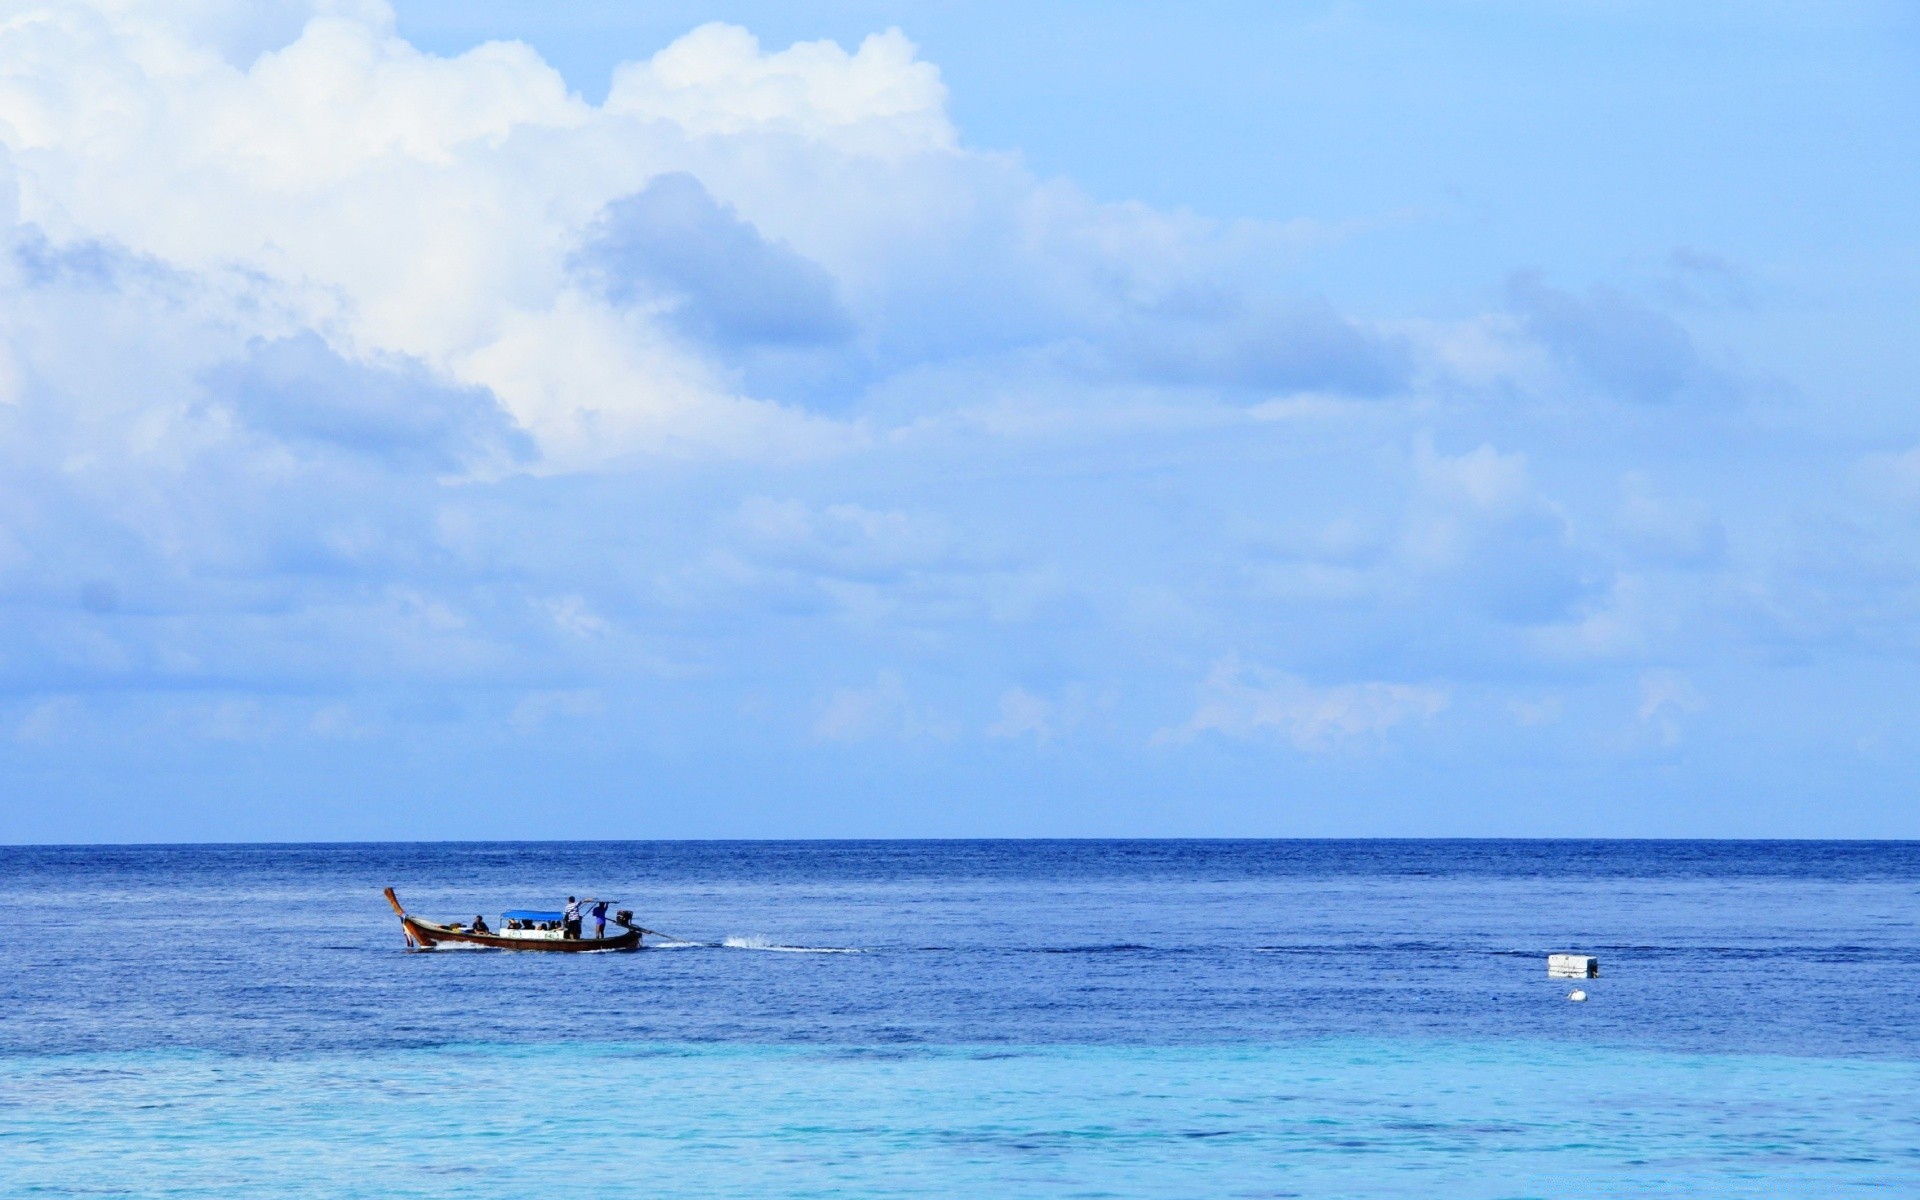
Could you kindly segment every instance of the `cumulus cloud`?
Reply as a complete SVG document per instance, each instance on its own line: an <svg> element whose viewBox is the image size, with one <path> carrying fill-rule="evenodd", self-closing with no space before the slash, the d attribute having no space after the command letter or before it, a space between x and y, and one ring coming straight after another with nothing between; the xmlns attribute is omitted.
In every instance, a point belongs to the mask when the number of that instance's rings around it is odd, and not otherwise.
<svg viewBox="0 0 1920 1200"><path fill-rule="evenodd" d="M839 503L816 506L801 500L751 496L742 501L732 520L744 543L760 561L850 577L894 576L907 570L940 568L953 551L952 541L936 517L895 510L881 510L854 503Z"/></svg>
<svg viewBox="0 0 1920 1200"><path fill-rule="evenodd" d="M1586 618L1618 585L1620 566L1575 520L1547 483L1537 476L1528 453L1484 443L1444 449L1431 434L1421 434L1406 448L1366 459L1343 455L1285 490L1289 500L1268 528L1248 533L1235 551L1236 574L1246 585L1249 612L1238 621L1262 620L1280 653L1318 676L1367 678L1387 663L1394 672L1446 678L1524 675L1541 656L1543 634Z"/></svg>
<svg viewBox="0 0 1920 1200"><path fill-rule="evenodd" d="M525 734L535 733L552 723L560 721L576 721L597 716L604 710L603 697L593 689L538 690L527 694L516 702L509 716L509 724L518 732Z"/></svg>
<svg viewBox="0 0 1920 1200"><path fill-rule="evenodd" d="M1663 669L1644 672L1640 677L1640 701L1637 712L1639 721L1657 734L1664 745L1677 745L1682 737L1684 718L1705 708L1705 700L1685 675L1677 671Z"/></svg>
<svg viewBox="0 0 1920 1200"><path fill-rule="evenodd" d="M833 279L824 269L780 243L770 242L731 209L716 202L697 179L682 171L656 177L641 192L611 202L592 228L592 239L574 260L577 268L617 304L665 304L678 328L692 336L726 346L829 343L846 338L853 327L837 296Z"/></svg>
<svg viewBox="0 0 1920 1200"><path fill-rule="evenodd" d="M211 401L229 408L247 428L301 449L367 455L388 460L397 467L443 471L527 462L534 454L532 442L485 389L446 385L410 359L376 366L347 362L311 330L276 341L254 339L241 359L213 366L204 377Z"/></svg>
<svg viewBox="0 0 1920 1200"><path fill-rule="evenodd" d="M382 355L415 362L450 386L489 391L555 466L577 466L673 443L738 451L819 441L806 420L735 392L713 362L677 344L670 321L581 293L566 266L600 214L607 214L624 288L647 273L672 285L689 321L753 337L797 330L765 312L714 310L711 271L747 265L792 291L825 286L772 243L757 243L717 205L677 216L704 222L706 258L646 259L646 233L616 219L652 197L646 216L672 236L674 184L649 191L647 180L685 170L698 139L739 123L700 117L702 103L725 112L735 47L701 36L669 50L657 69L681 82L674 105L637 105L633 71L606 107L584 106L526 46L495 42L449 60L423 54L395 36L385 10L315 13L295 40L240 69L191 39L192 28L70 2L40 8L0 30L0 129L18 183L20 215L56 248L104 243L189 276L238 270L257 315L252 333L270 340L310 330L355 362ZM898 54L813 58L794 104L811 104L809 120L779 129L835 141L863 96L891 109L871 116L881 126L903 114L885 78L925 74ZM777 69L754 84L784 96ZM774 136L750 120L740 137Z"/></svg>
<svg viewBox="0 0 1920 1200"><path fill-rule="evenodd" d="M542 470L591 468L639 451L786 457L842 451L859 435L776 401L792 388L738 355L751 349L844 347L836 361L808 369L849 387L924 360L1037 347L1093 346L1102 371L1149 382L1265 392L1315 390L1374 396L1403 387L1410 369L1403 340L1313 302L1250 291L1236 266L1293 235L1089 200L1065 183L1036 181L1009 158L961 147L938 73L897 30L869 37L851 52L826 41L767 51L745 29L711 24L618 71L604 105L587 105L526 45L492 42L450 59L422 53L395 34L391 14L377 4L316 6L293 39L239 64L207 42L210 28L278 29L282 22L164 20L157 11L52 0L0 30L0 137L18 184L20 218L74 271L101 245L200 282L223 274L237 333L273 343L311 335L348 363L406 362L447 390L486 391L536 447Z"/></svg>
<svg viewBox="0 0 1920 1200"><path fill-rule="evenodd" d="M577 595L569 595L549 599L544 606L551 615L556 627L572 637L583 639L598 639L606 637L612 630L610 623L595 612L585 598Z"/></svg>
<svg viewBox="0 0 1920 1200"><path fill-rule="evenodd" d="M1552 288L1538 274L1520 273L1509 279L1509 300L1527 332L1577 376L1621 398L1651 404L1671 402L1684 396L1718 398L1726 389L1723 379L1703 363L1690 335L1678 322L1613 288L1596 286L1579 295Z"/></svg>
<svg viewBox="0 0 1920 1200"><path fill-rule="evenodd" d="M1665 290L1675 303L1703 308L1740 309L1752 307L1753 287L1747 272L1722 255L1690 246L1680 246L1672 250L1667 258L1668 279Z"/></svg>
<svg viewBox="0 0 1920 1200"><path fill-rule="evenodd" d="M1000 160L957 150L937 73L897 34L878 35L850 53L825 42L765 53L744 32L712 26L623 71L607 105L583 105L526 46L498 44L440 59L405 44L381 5L319 5L285 26L241 12L48 2L0 26L0 154L8 186L0 219L0 595L25 608L0 638L5 677L27 689L112 681L133 689L209 678L280 686L336 686L413 674L476 680L614 633L611 612L657 596L674 564L614 568L591 589L578 578L633 516L512 475L608 469L632 454L782 462L867 444L857 424L819 419L743 393L725 357L728 347L844 342L854 326L840 280L872 293L902 238L951 237L965 221L923 203L949 189L1012 188L992 203L1017 207L1024 182ZM913 573L952 565L937 522L874 505L829 500L806 509L796 533L750 501L715 549L682 557L714 577L732 544L745 572L871 615L894 607L884 591ZM662 545L680 536L669 520L650 527Z"/></svg>
<svg viewBox="0 0 1920 1200"><path fill-rule="evenodd" d="M1662 497L1645 472L1629 472L1622 482L1622 501L1618 519L1629 550L1638 560L1668 565L1697 567L1719 562L1726 550L1726 535L1723 525L1704 504Z"/></svg>
<svg viewBox="0 0 1920 1200"><path fill-rule="evenodd" d="M1404 738L1469 686L1512 689L1481 707L1502 728L1584 717L1577 674L1691 669L1707 596L1737 593L1778 643L1912 646L1911 451L1857 465L1871 508L1791 562L1749 562L1755 519L1661 454L1684 405L1723 386L1704 341L1623 290L1516 277L1500 311L1431 320L1349 313L1290 269L1323 239L1293 222L1234 221L1096 197L959 136L939 71L897 30L848 45L763 46L745 29L710 24L617 71L605 103L587 103L527 45L494 42L448 58L409 45L379 2L44 1L0 21L0 608L0 741L11 753L87 743L118 714L197 737L371 740L423 712L450 727L481 711L527 740L636 723L739 734L737 713L787 713L805 739L854 746L1062 743L1102 735L1135 752L1222 645L1249 648L1208 671L1190 719L1160 732L1162 746L1222 737L1314 751ZM1643 723L1658 733L1687 713L1686 693L1659 685ZM1699 256L1673 263L1703 295L1719 267ZM1638 421L1633 457L1604 436Z"/></svg>
<svg viewBox="0 0 1920 1200"><path fill-rule="evenodd" d="M1244 663L1235 655L1216 661L1199 688L1200 704L1184 725L1159 731L1157 742L1180 744L1208 732L1234 737L1278 736L1301 750L1322 751L1353 740L1384 733L1408 721L1433 717L1448 707L1450 697L1444 689L1428 686L1370 681L1317 687L1297 676Z"/></svg>
<svg viewBox="0 0 1920 1200"><path fill-rule="evenodd" d="M840 687L832 690L821 703L812 728L815 738L826 742L856 743L879 739L910 741L919 739L950 740L959 732L955 725L913 698L899 673L888 669L879 671L870 685Z"/></svg>
<svg viewBox="0 0 1920 1200"><path fill-rule="evenodd" d="M946 92L934 65L918 60L915 47L898 29L871 35L851 54L829 40L802 43L768 54L747 30L715 22L695 30L644 63L625 63L616 70L605 108L618 114L671 123L701 136L773 133L810 141L827 141L858 152L882 157L953 148L957 136L945 113Z"/></svg>
<svg viewBox="0 0 1920 1200"><path fill-rule="evenodd" d="M85 719L84 703L76 696L55 696L34 703L14 722L13 736L24 743L44 743L53 741L72 730Z"/></svg>
<svg viewBox="0 0 1920 1200"><path fill-rule="evenodd" d="M1545 696L1536 698L1517 698L1509 702L1509 710L1519 724L1525 727L1536 727L1557 723L1564 714L1564 700L1557 696Z"/></svg>
<svg viewBox="0 0 1920 1200"><path fill-rule="evenodd" d="M1564 514L1534 486L1525 454L1500 452L1487 443L1458 455L1445 454L1424 438L1416 443L1414 462L1418 486L1404 539L1406 558L1416 571L1500 620L1536 625L1559 618L1596 589L1595 572L1576 544Z"/></svg>
<svg viewBox="0 0 1920 1200"><path fill-rule="evenodd" d="M1200 322L1134 321L1118 339L1117 357L1128 373L1173 384L1214 386L1274 393L1313 393L1375 397L1403 390L1411 378L1411 356L1402 335L1375 330L1335 312L1325 303L1308 303L1223 316Z"/></svg>
<svg viewBox="0 0 1920 1200"><path fill-rule="evenodd" d="M1799 519L1747 589L1748 612L1764 645L1797 658L1840 651L1851 654L1908 656L1920 643L1920 535L1902 503L1887 507L1883 496L1878 505L1861 512L1828 511Z"/></svg>
<svg viewBox="0 0 1920 1200"><path fill-rule="evenodd" d="M1073 683L1046 696L1018 685L1002 692L997 702L997 717L984 731L989 739L1014 740L1031 738L1035 745L1044 746L1079 729L1091 719L1113 705L1115 696L1098 692L1083 683Z"/></svg>
<svg viewBox="0 0 1920 1200"><path fill-rule="evenodd" d="M1028 736L1043 744L1054 735L1054 704L1020 687L1014 687L1003 693L998 702L998 719L987 727L986 732L990 738L1012 739Z"/></svg>

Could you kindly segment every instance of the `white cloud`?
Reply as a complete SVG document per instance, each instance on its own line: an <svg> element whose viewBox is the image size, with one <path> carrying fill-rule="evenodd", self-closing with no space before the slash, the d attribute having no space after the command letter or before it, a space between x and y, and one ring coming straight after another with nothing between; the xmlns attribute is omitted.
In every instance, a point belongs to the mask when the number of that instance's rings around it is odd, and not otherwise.
<svg viewBox="0 0 1920 1200"><path fill-rule="evenodd" d="M715 25L696 31L646 64L628 64L605 107L583 105L526 45L492 42L451 60L425 55L394 35L385 11L314 16L295 41L239 69L190 37L192 30L132 10L53 2L0 26L0 132L18 184L20 214L63 246L104 239L199 279L238 268L277 318L318 329L347 354L403 354L458 382L489 389L538 440L550 465L587 466L635 449L712 448L747 454L813 452L840 444L817 420L742 396L699 350L682 344L647 313L620 312L575 288L568 258L603 205L694 159L751 158L765 138L801 142L801 157L951 152L938 76L897 33L873 37L852 56L824 43L763 55L745 32ZM842 197L847 211L877 202L872 194Z"/></svg>
<svg viewBox="0 0 1920 1200"><path fill-rule="evenodd" d="M1084 682L1073 682L1044 695L1017 685L1002 692L997 702L997 718L983 730L988 739L1013 740L1030 737L1036 745L1043 746L1110 717L1118 701L1118 693L1112 688L1101 689Z"/></svg>
<svg viewBox="0 0 1920 1200"><path fill-rule="evenodd" d="M21 742L35 744L51 742L73 730L86 716L84 704L77 696L54 696L33 703L14 725L14 737Z"/></svg>
<svg viewBox="0 0 1920 1200"><path fill-rule="evenodd" d="M1490 512L1510 511L1532 505L1535 501L1525 454L1503 454L1487 443L1460 455L1447 455L1436 450L1431 436L1422 436L1415 445L1415 467L1420 482L1432 496L1458 506Z"/></svg>
<svg viewBox="0 0 1920 1200"><path fill-rule="evenodd" d="M895 276L921 288L915 246L960 248L983 219L1006 226L994 255L1030 252L1024 225L1036 186L998 160L958 151L938 74L897 31L871 36L852 54L824 41L767 53L741 28L705 25L644 62L621 66L604 106L584 105L528 46L491 42L452 59L426 55L396 36L385 10L319 13L293 42L239 68L193 38L194 28L137 10L54 1L0 27L0 132L18 184L20 215L64 247L101 239L200 280L238 269L275 323L248 331L272 337L305 325L354 358L385 352L420 361L449 380L490 390L537 440L549 467L588 467L636 450L700 450L782 457L835 451L853 434L743 393L712 356L677 333L657 310L625 309L581 290L570 266L605 206L662 176L689 171L754 226L835 268L874 310ZM1048 208L1043 243L1073 241L1072 222L1150 228L1159 218L1142 210ZM1125 262L1127 235L1107 236L1100 262Z"/></svg>
<svg viewBox="0 0 1920 1200"><path fill-rule="evenodd" d="M1404 736L1450 703L1440 678L1540 697L1459 714L1497 726L1596 719L1597 705L1548 697L1749 646L1750 657L1914 646L1913 526L1920 450L1854 463L1872 510L1808 528L1803 561L1768 562L1768 523L1810 498L1812 471L1734 499L1701 461L1755 431L1680 423L1714 373L1683 329L1612 292L1520 289L1510 312L1430 320L1339 312L1302 281L1329 277L1302 228L1104 202L959 139L939 72L901 34L780 48L715 24L621 69L605 104L585 103L526 45L499 43L443 59L406 44L379 3L44 2L0 19L0 603L0 680L16 697L87 696L85 707L10 708L13 733L81 746L124 710L200 736L364 738L429 711L445 730L535 729L609 705L664 724L744 708L734 690L826 741L880 747L974 733L1038 746L1098 732L1138 741L1217 647L1240 643L1301 676L1225 659L1208 674L1192 716L1157 739L1269 738L1313 751ZM1676 738L1698 695L1653 672L1635 734ZM1713 510L1741 514L1738 565ZM1332 289L1379 307L1363 275Z"/></svg>
<svg viewBox="0 0 1920 1200"><path fill-rule="evenodd" d="M283 732L283 723L277 714L259 700L249 696L228 696L207 700L189 701L178 706L175 715L191 736L220 742L254 742L268 740Z"/></svg>
<svg viewBox="0 0 1920 1200"><path fill-rule="evenodd" d="M341 703L323 705L314 712L306 724L307 731L316 737L332 740L361 740L375 735L378 731L376 727L363 720L351 705Z"/></svg>
<svg viewBox="0 0 1920 1200"><path fill-rule="evenodd" d="M857 743L878 739L899 740L930 739L949 742L958 734L958 727L914 699L896 670L880 670L871 685L835 688L825 699L812 726L813 735L824 742Z"/></svg>
<svg viewBox="0 0 1920 1200"><path fill-rule="evenodd" d="M1077 348L1080 372L1202 387L1377 392L1399 386L1405 339L1303 299L1259 298L1242 283L1249 263L1294 245L1298 230L1095 202L1064 181L1038 182L1012 158L960 147L939 73L898 30L872 35L851 52L825 41L768 51L739 27L704 25L645 61L621 65L604 105L587 105L524 43L491 42L449 59L424 53L397 36L384 6L318 4L294 40L238 65L215 42L289 26L216 5L198 19L156 7L50 0L0 27L0 138L18 188L19 216L61 248L103 244L163 266L200 293L220 296L227 337L199 347L189 374L248 340L313 332L354 363L390 356L421 364L444 382L488 390L538 443L542 470L594 468L637 452L803 459L863 445L868 430L759 392L727 335L860 332L840 353L859 370L1052 345ZM666 179L687 180L712 211L679 233L715 241L651 272L678 285L649 301L592 287L591 251L608 209ZM776 274L788 301L844 297L846 312L688 310L755 291L740 279L708 280L699 271L745 265ZM660 239L625 237L626 253L659 252Z"/></svg>
<svg viewBox="0 0 1920 1200"><path fill-rule="evenodd" d="M1640 403L1659 404L1685 399L1710 400L1725 398L1732 390L1729 382L1703 363L1687 330L1672 318L1611 287L1596 286L1579 295L1558 291L1533 273L1519 273L1509 280L1509 302L1527 334L1564 366L1570 375L1607 393Z"/></svg>
<svg viewBox="0 0 1920 1200"><path fill-rule="evenodd" d="M610 623L594 612L584 597L575 595L550 598L545 605L555 624L562 631L574 637L584 639L597 639L606 637L612 630Z"/></svg>
<svg viewBox="0 0 1920 1200"><path fill-rule="evenodd" d="M1641 700L1637 711L1638 720L1657 734L1664 745L1676 745L1681 740L1684 717L1704 709L1706 701L1683 672L1662 669L1643 672L1639 678Z"/></svg>
<svg viewBox="0 0 1920 1200"><path fill-rule="evenodd" d="M1726 551L1726 534L1721 524L1703 504L1670 499L1659 494L1646 472L1629 472L1622 481L1623 498L1618 519L1630 551L1640 558L1655 563L1678 566L1703 566L1717 561Z"/></svg>
<svg viewBox="0 0 1920 1200"><path fill-rule="evenodd" d="M1518 723L1524 727L1537 727L1557 723L1564 714L1564 702L1559 696L1544 696L1532 699L1515 699L1509 702L1509 708Z"/></svg>
<svg viewBox="0 0 1920 1200"><path fill-rule="evenodd" d="M1030 735L1039 743L1043 744L1051 739L1055 732L1053 725L1055 707L1053 703L1020 687L1014 687L1003 693L998 702L998 719L987 727L985 732L989 738L1013 739Z"/></svg>
<svg viewBox="0 0 1920 1200"><path fill-rule="evenodd" d="M599 716L605 709L604 699L596 689L546 689L526 693L515 704L508 718L513 730L523 734L532 734L558 721L577 720Z"/></svg>
<svg viewBox="0 0 1920 1200"><path fill-rule="evenodd" d="M904 722L908 707L908 697L903 683L896 672L881 671L871 686L837 688L829 695L814 725L814 734L823 741L856 742L872 737L884 726L893 726Z"/></svg>
<svg viewBox="0 0 1920 1200"><path fill-rule="evenodd" d="M880 510L853 503L810 505L800 500L750 496L742 502L734 520L745 547L762 562L851 578L866 578L917 569L936 569L950 564L955 551L951 539L937 519L897 510Z"/></svg>
<svg viewBox="0 0 1920 1200"><path fill-rule="evenodd" d="M1451 595L1500 622L1533 627L1562 620L1599 585L1597 573L1575 541L1571 527L1560 507L1535 487L1525 453L1502 453L1488 443L1456 456L1438 451L1428 435L1416 439L1413 467L1418 485L1410 501L1399 555L1410 576L1433 597Z"/></svg>
<svg viewBox="0 0 1920 1200"><path fill-rule="evenodd" d="M852 55L831 41L798 43L781 52L765 53L749 31L718 22L696 29L644 63L625 63L616 70L605 107L607 112L672 123L697 136L772 132L832 144L862 154L894 155L954 149L958 138L946 114L946 90L934 65L917 60L915 46L897 29L867 37Z"/></svg>
<svg viewBox="0 0 1920 1200"><path fill-rule="evenodd" d="M1186 742L1207 731L1242 738L1264 735L1281 736L1302 750L1319 751L1359 737L1381 734L1408 721L1433 717L1446 708L1451 698L1444 689L1429 686L1367 681L1316 688L1301 677L1243 663L1236 655L1216 661L1200 688L1200 703L1185 725L1160 731L1154 740L1163 743Z"/></svg>

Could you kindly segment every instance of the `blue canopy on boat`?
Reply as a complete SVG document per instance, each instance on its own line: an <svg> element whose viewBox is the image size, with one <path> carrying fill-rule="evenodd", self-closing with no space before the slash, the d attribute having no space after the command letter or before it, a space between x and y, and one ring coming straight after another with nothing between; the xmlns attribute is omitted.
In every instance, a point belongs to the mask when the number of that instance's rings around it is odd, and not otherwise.
<svg viewBox="0 0 1920 1200"><path fill-rule="evenodd" d="M503 920L517 920L530 921L557 922L564 919L564 913L560 911L553 911L511 910L502 914Z"/></svg>

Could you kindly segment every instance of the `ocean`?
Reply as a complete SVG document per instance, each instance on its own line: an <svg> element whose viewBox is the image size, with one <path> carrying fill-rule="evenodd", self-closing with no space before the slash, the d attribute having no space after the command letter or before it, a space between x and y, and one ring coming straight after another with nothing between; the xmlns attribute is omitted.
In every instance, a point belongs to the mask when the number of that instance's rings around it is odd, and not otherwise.
<svg viewBox="0 0 1920 1200"><path fill-rule="evenodd" d="M489 843L0 848L0 1197L1055 1197L1920 1197L1920 843L1372 840ZM391 884L412 912L443 921L605 895L681 941L635 953L548 955L457 949L410 953L380 889ZM1549 980L1544 957L1555 950L1598 955L1599 979Z"/></svg>

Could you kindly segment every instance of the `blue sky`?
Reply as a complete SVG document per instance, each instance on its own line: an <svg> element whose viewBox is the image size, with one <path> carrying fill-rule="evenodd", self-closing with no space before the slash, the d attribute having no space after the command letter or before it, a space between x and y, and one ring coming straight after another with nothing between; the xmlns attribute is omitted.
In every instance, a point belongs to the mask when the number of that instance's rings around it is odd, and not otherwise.
<svg viewBox="0 0 1920 1200"><path fill-rule="evenodd" d="M1913 380L1920 263L1920 19L1898 4L969 4L73 3L13 5L0 55L0 841L657 836L1286 835L1920 836L1909 783L1920 760L1920 414Z"/></svg>

